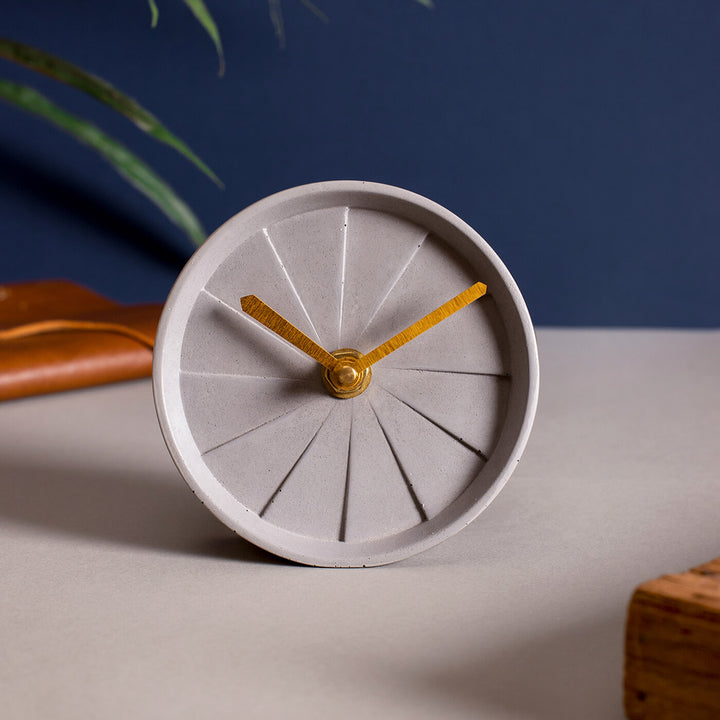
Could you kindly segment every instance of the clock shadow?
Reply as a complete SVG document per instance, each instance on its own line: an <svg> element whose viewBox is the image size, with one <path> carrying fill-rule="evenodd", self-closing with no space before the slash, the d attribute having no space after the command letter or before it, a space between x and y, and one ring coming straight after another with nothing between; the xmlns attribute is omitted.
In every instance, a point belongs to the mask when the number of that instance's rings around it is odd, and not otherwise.
<svg viewBox="0 0 720 720"><path fill-rule="evenodd" d="M485 717L496 708L503 717L534 718L538 720L597 720L623 717L621 700L622 684L621 662L624 633L624 608L619 604L617 611L598 616L579 617L564 625L551 622L546 630L524 618L516 618L516 627L502 635L483 627L488 618L478 619L476 597L471 604L476 607L463 615L462 637L454 651L439 650L431 662L424 656L419 661L385 667L374 656L364 662L366 678L357 670L354 678L382 685L386 693L388 684L396 694L410 693L432 705L452 706L456 713L474 717ZM516 630L524 623L528 625L523 633Z"/></svg>
<svg viewBox="0 0 720 720"><path fill-rule="evenodd" d="M19 526L33 534L65 537L86 543L126 547L170 553L259 564L294 565L255 546L228 529L203 506L177 475L172 472L130 472L114 468L84 466L79 462L44 463L40 457L21 461L11 459L0 459L0 517L7 524Z"/></svg>

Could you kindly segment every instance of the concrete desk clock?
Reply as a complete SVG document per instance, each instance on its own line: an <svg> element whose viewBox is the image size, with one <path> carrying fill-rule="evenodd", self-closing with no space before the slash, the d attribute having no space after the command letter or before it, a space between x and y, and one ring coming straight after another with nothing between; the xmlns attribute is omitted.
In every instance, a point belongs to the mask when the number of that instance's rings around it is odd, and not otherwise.
<svg viewBox="0 0 720 720"><path fill-rule="evenodd" d="M308 185L278 193L240 212L213 234L185 267L170 295L158 331L154 363L154 395L161 428L174 462L196 495L227 526L267 551L301 563L323 566L372 566L399 560L433 546L466 526L491 502L515 468L530 433L538 394L538 360L533 328L519 289L495 253L475 231L443 207L408 191L373 183L342 181Z"/></svg>

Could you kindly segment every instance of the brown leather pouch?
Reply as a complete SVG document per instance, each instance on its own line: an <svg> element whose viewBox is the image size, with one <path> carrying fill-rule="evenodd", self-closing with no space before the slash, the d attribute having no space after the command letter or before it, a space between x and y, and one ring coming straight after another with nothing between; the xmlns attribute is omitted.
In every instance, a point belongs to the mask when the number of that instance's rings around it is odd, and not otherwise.
<svg viewBox="0 0 720 720"><path fill-rule="evenodd" d="M149 376L152 368L152 346L162 308L161 304L123 306L69 281L53 280L16 284L0 285L0 400L65 390Z"/></svg>

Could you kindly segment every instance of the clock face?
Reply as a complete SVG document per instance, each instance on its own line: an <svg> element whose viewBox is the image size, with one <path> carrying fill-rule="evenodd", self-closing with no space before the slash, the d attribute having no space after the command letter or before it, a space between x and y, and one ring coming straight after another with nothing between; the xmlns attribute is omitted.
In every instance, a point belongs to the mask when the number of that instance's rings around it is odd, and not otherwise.
<svg viewBox="0 0 720 720"><path fill-rule="evenodd" d="M508 271L481 237L449 211L413 193L384 185L345 181L303 186L274 195L241 212L216 231L190 261L170 294L158 332L154 364L154 393L162 431L176 465L195 493L223 522L245 538L274 553L302 563L329 566L379 565L401 559L434 545L468 524L489 504L513 471L529 435L537 399L538 367L534 333L524 302ZM488 286L486 294L375 363L368 386L357 396L338 399L323 384L321 365L241 310L241 297L255 295L330 353L345 347L365 354L478 281Z"/></svg>

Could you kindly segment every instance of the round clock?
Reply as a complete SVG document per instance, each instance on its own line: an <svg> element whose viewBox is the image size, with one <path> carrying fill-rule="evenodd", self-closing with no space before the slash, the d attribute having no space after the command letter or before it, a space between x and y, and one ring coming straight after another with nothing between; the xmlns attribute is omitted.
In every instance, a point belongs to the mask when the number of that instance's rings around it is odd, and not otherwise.
<svg viewBox="0 0 720 720"><path fill-rule="evenodd" d="M530 433L538 395L538 358L532 323L518 288L497 255L473 229L443 207L409 191L374 183L340 181L313 184L280 192L245 209L217 230L191 259L170 293L158 330L154 361L154 396L161 429L176 466L195 493L219 519L243 537L273 553L301 563L324 566L365 566L389 563L424 550L463 528L485 509L515 468Z"/></svg>

